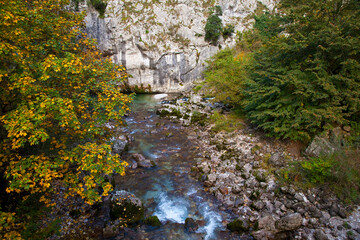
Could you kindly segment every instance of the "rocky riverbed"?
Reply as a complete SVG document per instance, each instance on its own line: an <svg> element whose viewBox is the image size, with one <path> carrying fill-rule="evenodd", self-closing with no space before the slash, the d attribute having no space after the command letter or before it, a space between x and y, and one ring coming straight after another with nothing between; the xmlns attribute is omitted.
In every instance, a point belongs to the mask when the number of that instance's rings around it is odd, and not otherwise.
<svg viewBox="0 0 360 240"><path fill-rule="evenodd" d="M215 110L223 111L225 106L213 103L197 95L189 93L181 97L170 101L164 101L162 107L157 111L159 115L178 121L185 126L188 126L189 138L200 146L200 156L194 159L192 171L192 176L202 182L205 190L213 194L221 203L218 207L222 210L229 209L238 216L237 220L227 225L229 229L245 236L251 235L256 239L360 239L360 206L346 206L325 188L315 188L304 191L291 184L277 181L276 174L292 162L302 159L302 155L295 143L277 141L264 137L262 133L245 124L244 128L230 133L212 131L210 125L204 121Z"/></svg>

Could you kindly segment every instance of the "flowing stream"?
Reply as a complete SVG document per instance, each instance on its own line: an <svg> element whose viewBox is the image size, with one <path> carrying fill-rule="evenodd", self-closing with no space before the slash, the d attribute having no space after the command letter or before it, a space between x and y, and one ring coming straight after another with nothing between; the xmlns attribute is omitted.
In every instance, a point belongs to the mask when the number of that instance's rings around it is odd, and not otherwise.
<svg viewBox="0 0 360 240"><path fill-rule="evenodd" d="M155 161L157 166L150 169L138 168L134 170L128 169L124 177L119 176L115 180L117 189L129 191L141 199L145 207L145 216L157 215L163 225L159 228L143 226L136 230L142 239L174 239L178 240L185 239L241 239L226 230L224 223L232 218L231 214L217 209L217 202L214 196L204 191L202 184L190 176L190 171L194 158L199 157L199 151L193 139L197 137L194 133L189 135L185 128L178 124L166 119L159 118L156 114L156 109L159 105L161 95L136 95L132 108L132 112L126 119L128 125L124 131L133 138L128 154L140 152L145 158ZM189 217L201 223L196 233L187 233L184 228L185 219Z"/></svg>

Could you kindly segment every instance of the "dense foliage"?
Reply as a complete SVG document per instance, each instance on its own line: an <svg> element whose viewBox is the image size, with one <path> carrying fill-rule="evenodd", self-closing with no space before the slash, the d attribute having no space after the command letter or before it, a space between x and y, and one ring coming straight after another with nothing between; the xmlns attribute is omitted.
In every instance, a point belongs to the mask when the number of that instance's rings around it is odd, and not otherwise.
<svg viewBox="0 0 360 240"><path fill-rule="evenodd" d="M252 66L249 71L251 75L247 90L247 107L248 115L251 121L269 132L273 136L307 141L317 133L330 125L339 124L349 124L349 122L360 118L360 28L360 5L356 0L344 1L295 1L283 0L280 7L283 14L275 16L261 17L267 23L255 25L263 36L264 45L255 52ZM264 31L270 25L272 30Z"/></svg>
<svg viewBox="0 0 360 240"><path fill-rule="evenodd" d="M208 61L208 65L207 69L204 73L207 84L208 84L207 89L208 93L215 97L216 101L221 101L225 103L238 106L243 101L244 93L244 86L247 75L246 71L244 66L247 61L247 55L243 52L239 52L237 55L234 50L227 48L219 52Z"/></svg>
<svg viewBox="0 0 360 240"><path fill-rule="evenodd" d="M248 61L237 63L235 72L231 58L217 57L209 65L206 76L207 81L216 91L215 96L221 99L233 99L232 105L244 106L251 122L267 131L269 135L281 138L285 138L307 142L315 135L328 128L338 125L350 125L360 117L360 4L354 0L344 2L334 1L298 1L283 0L280 4L278 13L265 13L255 17L254 30L238 34L239 39L236 51L246 53ZM238 99L234 98L239 92L243 92L243 97Z"/></svg>
<svg viewBox="0 0 360 240"><path fill-rule="evenodd" d="M44 1L22 0L0 0L0 116L0 176L1 184L0 235L2 239L20 239L25 225L17 208L21 201L35 195L39 196L40 201L49 206L57 203L51 201L53 196L61 191L64 197L80 196L89 204L99 201L111 191L112 187L106 178L113 173L124 174L124 164L117 155L112 155L109 139L111 130L108 123L116 127L122 123L121 117L129 110L128 105L131 100L128 95L121 94L118 85L126 76L124 68L115 66L110 59L105 59L95 47L95 43L82 34L79 28L84 16L67 11L68 0L48 0Z"/></svg>

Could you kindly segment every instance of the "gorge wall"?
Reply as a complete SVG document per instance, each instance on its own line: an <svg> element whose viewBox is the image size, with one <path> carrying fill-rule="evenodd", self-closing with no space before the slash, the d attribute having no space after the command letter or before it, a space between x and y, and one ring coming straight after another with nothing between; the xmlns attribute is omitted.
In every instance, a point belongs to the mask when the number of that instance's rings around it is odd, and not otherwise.
<svg viewBox="0 0 360 240"><path fill-rule="evenodd" d="M224 13L221 17L224 26L231 23L235 28L235 32L242 31L251 25L251 16L256 9L273 9L275 4L274 0L245 0L241 1L235 0L220 0L216 1L206 0L202 1L188 0L141 0L137 1L127 0L109 0L104 18L99 18L99 13L91 6L87 6L85 2L80 9L87 11L86 21L86 31L89 36L96 39L100 48L104 53L112 58L115 63L124 65L131 76L129 80L129 86L151 86L151 90L155 92L180 92L190 87L193 81L201 77L201 74L205 67L207 59L212 56L219 50L219 46L213 46L204 40L205 33L204 29L209 12L209 7L220 5ZM219 45L224 48L234 46L236 42L234 33L230 38L219 40Z"/></svg>

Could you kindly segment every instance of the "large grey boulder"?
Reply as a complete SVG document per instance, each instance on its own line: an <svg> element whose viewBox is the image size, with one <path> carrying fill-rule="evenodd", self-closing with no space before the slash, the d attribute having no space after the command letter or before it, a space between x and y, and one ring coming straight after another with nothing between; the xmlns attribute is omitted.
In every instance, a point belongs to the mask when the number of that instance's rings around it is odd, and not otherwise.
<svg viewBox="0 0 360 240"><path fill-rule="evenodd" d="M314 139L306 149L305 152L306 155L314 157L318 157L321 155L331 155L336 149L336 148L326 137L322 137L316 136Z"/></svg>
<svg viewBox="0 0 360 240"><path fill-rule="evenodd" d="M259 219L258 224L258 228L260 229L264 229L270 231L275 231L275 221L273 217L274 216L268 215L270 216L266 216Z"/></svg>
<svg viewBox="0 0 360 240"><path fill-rule="evenodd" d="M122 135L120 136L116 138L112 139L112 153L121 155L123 153L128 150L129 142L126 136Z"/></svg>
<svg viewBox="0 0 360 240"><path fill-rule="evenodd" d="M280 219L276 221L275 225L278 230L282 231L295 230L299 228L302 224L302 216L298 213L294 213L281 218Z"/></svg>

